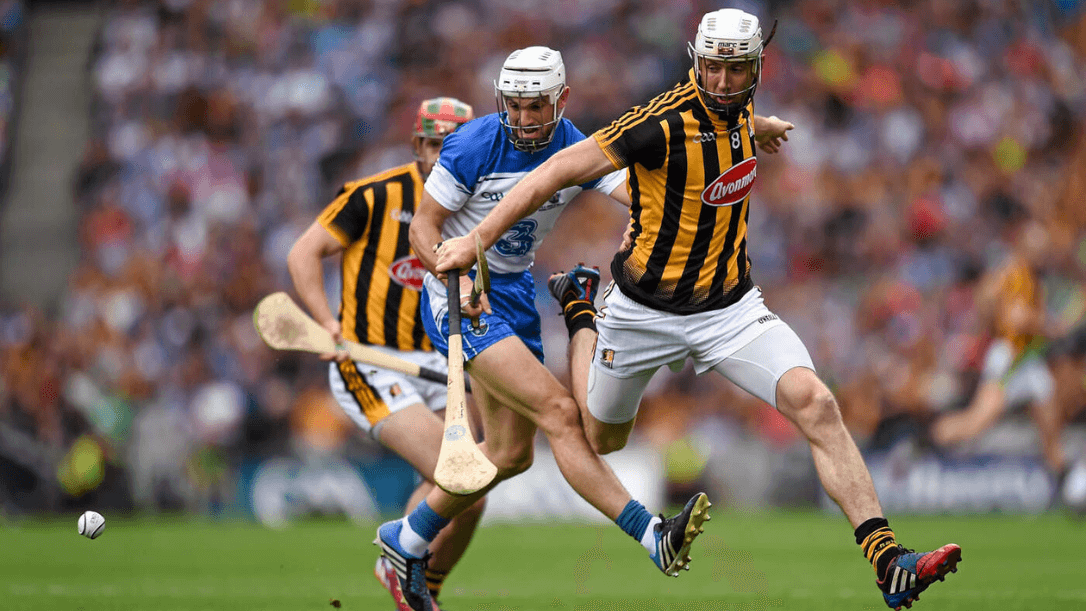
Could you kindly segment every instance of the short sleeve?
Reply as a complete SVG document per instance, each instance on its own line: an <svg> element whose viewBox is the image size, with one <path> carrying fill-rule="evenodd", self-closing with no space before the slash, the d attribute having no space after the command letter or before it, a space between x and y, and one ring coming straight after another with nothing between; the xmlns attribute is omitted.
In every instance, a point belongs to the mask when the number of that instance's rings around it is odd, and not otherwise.
<svg viewBox="0 0 1086 611"><path fill-rule="evenodd" d="M609 126L596 132L593 136L604 153L618 169L635 164L639 164L649 169L655 169L662 166L666 153L666 139L660 123L661 118L651 114L646 114L643 107L635 107L624 114Z"/></svg>
<svg viewBox="0 0 1086 611"><path fill-rule="evenodd" d="M370 205L364 194L369 190L347 185L342 188L336 198L329 204L325 208L316 220L326 229L342 244L346 246L360 239L366 229L370 215Z"/></svg>
<svg viewBox="0 0 1086 611"><path fill-rule="evenodd" d="M467 124L445 138L439 158L425 184L425 191L446 209L453 211L461 209L472 194L481 174L481 169L483 165L493 137L487 134L485 122L476 120ZM480 142L486 143L479 147Z"/></svg>

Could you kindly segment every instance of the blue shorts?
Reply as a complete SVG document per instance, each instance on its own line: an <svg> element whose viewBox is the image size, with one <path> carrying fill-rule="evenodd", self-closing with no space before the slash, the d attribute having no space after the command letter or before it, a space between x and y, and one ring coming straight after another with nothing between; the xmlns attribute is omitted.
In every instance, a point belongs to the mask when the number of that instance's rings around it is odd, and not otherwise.
<svg viewBox="0 0 1086 611"><path fill-rule="evenodd" d="M462 341L466 360L471 360L491 345L507 337L518 336L542 364L544 360L541 336L541 319L535 307L535 284L529 271L519 273L505 274L490 273L491 290L488 296L493 314L481 314L479 329L472 328L470 318L463 317L461 323ZM426 282L421 303L421 317L425 330L434 346L442 354L448 356L448 336L447 293L431 291L431 284ZM468 273L474 279L475 270Z"/></svg>

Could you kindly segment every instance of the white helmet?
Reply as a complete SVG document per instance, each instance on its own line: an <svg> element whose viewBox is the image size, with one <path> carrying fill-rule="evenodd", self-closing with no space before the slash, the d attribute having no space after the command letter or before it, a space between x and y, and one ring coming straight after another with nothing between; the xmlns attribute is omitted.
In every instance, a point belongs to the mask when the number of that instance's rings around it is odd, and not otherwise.
<svg viewBox="0 0 1086 611"><path fill-rule="evenodd" d="M737 118L753 97L760 78L763 51L775 32L776 22L767 38L763 39L758 17L737 9L721 9L704 15L699 25L695 41L688 44L688 51L693 61L695 74L695 82L707 107L729 119ZM727 96L734 102L725 103L705 90L698 58L729 62L752 62L753 79L751 85L742 91Z"/></svg>
<svg viewBox="0 0 1086 611"><path fill-rule="evenodd" d="M533 152L545 148L552 140L557 123L561 120L564 110L558 109L558 100L567 89L564 63L560 52L546 47L535 46L515 51L508 56L503 65L498 78L494 83L499 119L511 143L519 150ZM510 125L503 98L541 98L553 105L553 119L541 125L523 126ZM517 138L516 129L542 128L543 136L536 139Z"/></svg>

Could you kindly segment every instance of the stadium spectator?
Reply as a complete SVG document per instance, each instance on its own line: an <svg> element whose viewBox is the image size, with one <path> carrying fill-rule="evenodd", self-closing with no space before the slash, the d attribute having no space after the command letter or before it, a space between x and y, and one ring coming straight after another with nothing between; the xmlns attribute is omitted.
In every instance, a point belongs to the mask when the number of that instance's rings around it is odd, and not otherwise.
<svg viewBox="0 0 1086 611"><path fill-rule="evenodd" d="M1045 314L1044 293L1040 281L1049 253L1049 233L1039 223L1023 220L1017 228L1013 251L1007 261L995 269L983 281L978 301L979 323L991 340L984 359L980 383L968 405L961 411L944 415L932 424L932 439L941 446L952 446L977 437L993 426L1008 409L1025 405L1037 425L1046 462L1052 473L1059 474L1067 467L1060 443L1061 413L1056 401L1055 381L1044 355L1044 348L1053 332Z"/></svg>

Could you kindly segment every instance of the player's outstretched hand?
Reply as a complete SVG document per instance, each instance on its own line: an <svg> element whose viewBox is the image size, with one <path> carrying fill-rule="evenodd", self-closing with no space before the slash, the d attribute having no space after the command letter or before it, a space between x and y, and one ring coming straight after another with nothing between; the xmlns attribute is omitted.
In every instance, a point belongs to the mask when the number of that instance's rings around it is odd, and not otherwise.
<svg viewBox="0 0 1086 611"><path fill-rule="evenodd" d="M782 141L788 141L788 137L787 132L795 128L794 124L780 119L774 115L766 118L762 118L755 124L755 141L759 149L767 153L773 154L778 153L782 145Z"/></svg>
<svg viewBox="0 0 1086 611"><path fill-rule="evenodd" d="M435 268L439 273L439 277L444 279L446 271L453 269L467 270L472 268L476 261L476 253L474 237L470 233L468 235L448 239L438 243L434 247L434 252L437 257Z"/></svg>

